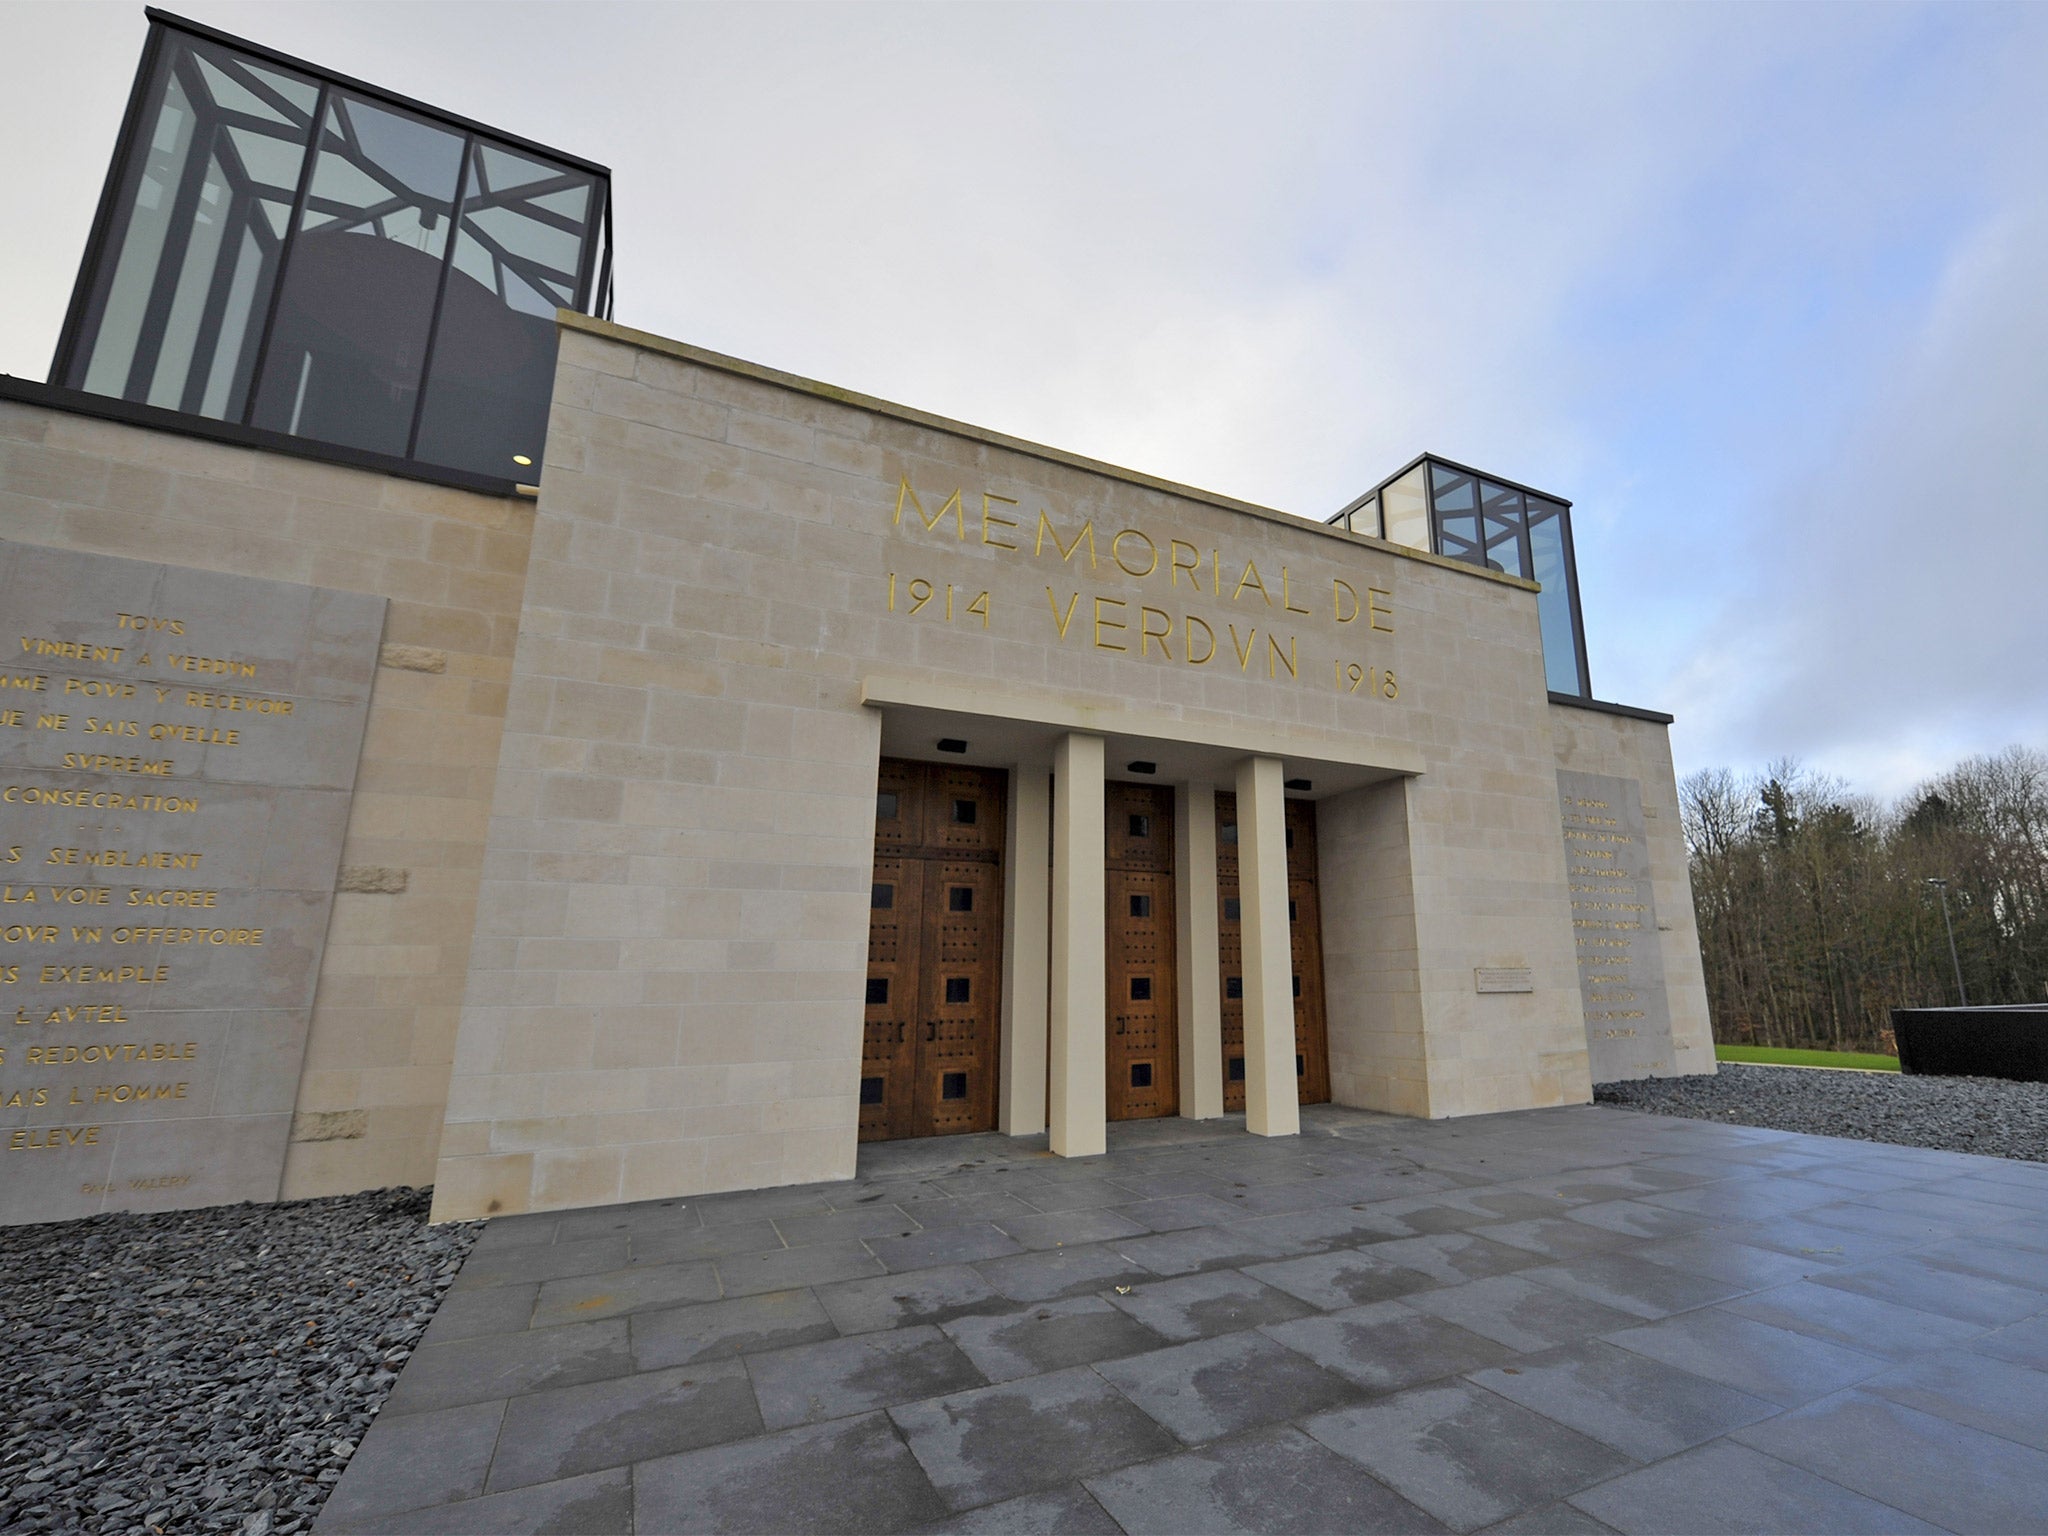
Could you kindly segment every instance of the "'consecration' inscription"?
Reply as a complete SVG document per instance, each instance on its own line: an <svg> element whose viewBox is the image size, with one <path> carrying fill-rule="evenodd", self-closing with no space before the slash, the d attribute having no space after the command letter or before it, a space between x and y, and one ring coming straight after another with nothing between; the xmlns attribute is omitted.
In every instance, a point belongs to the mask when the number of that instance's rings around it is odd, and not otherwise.
<svg viewBox="0 0 2048 1536"><path fill-rule="evenodd" d="M386 603L375 597L16 544L0 546L0 1224L50 1220L106 1209L162 1207L276 1197Z"/></svg>
<svg viewBox="0 0 2048 1536"><path fill-rule="evenodd" d="M1635 780L1561 770L1558 777L1568 877L1592 1080L1596 1083L1671 1071L1673 1060L1670 1018L1654 903L1640 787Z"/></svg>

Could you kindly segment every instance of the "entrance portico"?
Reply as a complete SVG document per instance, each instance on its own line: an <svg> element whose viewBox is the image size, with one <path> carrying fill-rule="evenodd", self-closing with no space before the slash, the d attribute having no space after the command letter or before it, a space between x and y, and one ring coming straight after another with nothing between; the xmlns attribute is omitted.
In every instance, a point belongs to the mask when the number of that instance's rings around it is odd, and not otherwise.
<svg viewBox="0 0 2048 1536"><path fill-rule="evenodd" d="M1343 818L1421 769L1416 754L1399 743L1324 739L1313 732L1195 730L1171 719L1120 710L1114 731L1085 729L1087 712L1027 690L962 689L879 673L863 680L863 702L880 713L879 757L1004 771L1009 782L996 1125L1014 1137L1045 1132L1055 1155L1101 1154L1117 1086L1109 1082L1114 1009L1109 936L1139 901L1117 885L1118 911L1109 908L1113 872L1104 851L1140 829L1106 824L1106 795L1148 782L1170 792L1172 813L1155 828L1171 878L1171 974L1141 979L1147 1001L1155 984L1169 1006L1175 1037L1167 1051L1139 1054L1171 1057L1173 1083L1154 1084L1147 1059L1145 1087L1166 1087L1180 1117L1206 1120L1224 1114L1226 1071L1218 926L1234 926L1241 935L1242 1056L1231 1054L1228 1076L1241 1079L1248 1130L1261 1136L1293 1136L1300 1124L1295 1015L1299 976L1291 954L1287 796L1314 797ZM1218 793L1234 799L1237 866L1232 923L1218 924ZM1341 880L1369 879L1367 869L1346 867Z"/></svg>

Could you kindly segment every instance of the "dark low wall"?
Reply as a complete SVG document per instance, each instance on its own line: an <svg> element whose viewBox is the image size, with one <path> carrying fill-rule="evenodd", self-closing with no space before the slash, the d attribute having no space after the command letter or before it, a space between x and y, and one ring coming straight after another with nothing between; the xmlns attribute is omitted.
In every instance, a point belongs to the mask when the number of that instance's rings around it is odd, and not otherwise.
<svg viewBox="0 0 2048 1536"><path fill-rule="evenodd" d="M1893 1009L1891 1015L1902 1071L1913 1074L1992 1077L2021 1081L2048 1082L2048 1005L2018 1005L1980 1008Z"/></svg>

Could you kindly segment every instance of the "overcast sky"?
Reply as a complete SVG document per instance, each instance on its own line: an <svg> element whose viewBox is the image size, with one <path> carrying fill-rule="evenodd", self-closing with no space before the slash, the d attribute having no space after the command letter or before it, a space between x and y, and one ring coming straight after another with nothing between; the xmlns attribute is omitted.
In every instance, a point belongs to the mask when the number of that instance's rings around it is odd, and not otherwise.
<svg viewBox="0 0 2048 1536"><path fill-rule="evenodd" d="M619 321L1292 512L1320 518L1425 448L1572 499L1595 693L1673 712L1679 772L1790 755L1887 794L1965 754L2048 737L2048 6L975 6L183 3L181 13L612 166L617 210ZM0 371L43 378L145 30L140 4L0 3L0 132L9 182L0 246Z"/></svg>

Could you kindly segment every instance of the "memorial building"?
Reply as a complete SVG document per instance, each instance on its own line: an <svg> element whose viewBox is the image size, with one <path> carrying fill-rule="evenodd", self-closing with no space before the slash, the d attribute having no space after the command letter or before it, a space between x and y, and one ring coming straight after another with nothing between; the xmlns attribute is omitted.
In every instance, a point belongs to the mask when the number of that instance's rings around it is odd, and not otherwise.
<svg viewBox="0 0 2048 1536"><path fill-rule="evenodd" d="M861 1141L996 1130L1074 1157L1103 1151L1109 1120L1241 1114L1254 1135L1293 1134L1304 1102L1441 1118L1585 1102L1595 1081L1714 1067L1665 716L1594 697L1565 499L1426 455L1331 517L1269 510L623 327L610 320L610 180L604 168L157 12L48 383L0 377L0 1000L0 1223L433 1183L444 1220L851 1177Z"/></svg>

